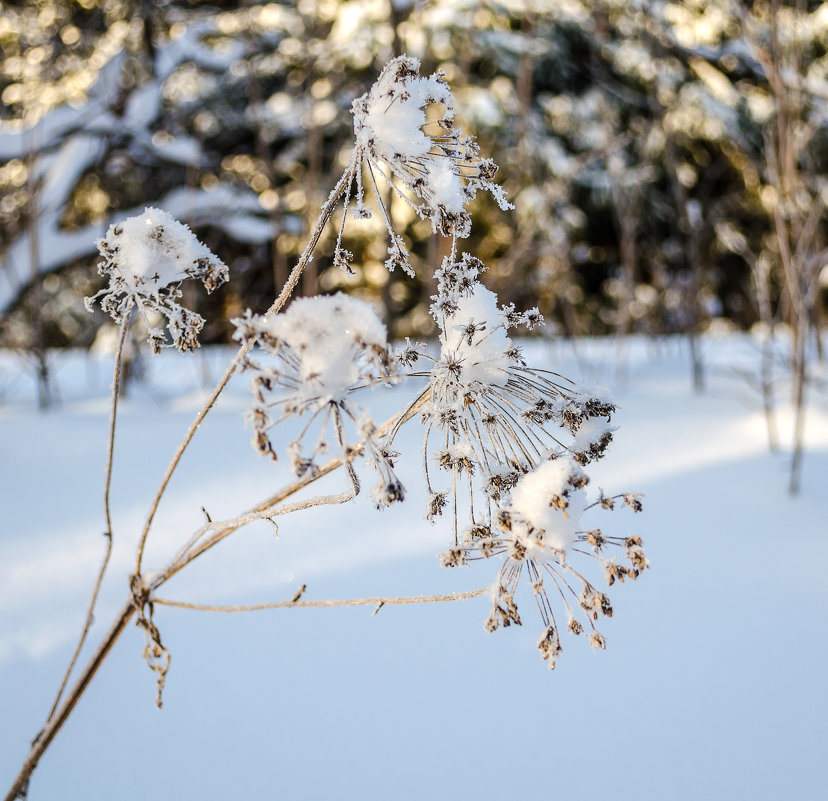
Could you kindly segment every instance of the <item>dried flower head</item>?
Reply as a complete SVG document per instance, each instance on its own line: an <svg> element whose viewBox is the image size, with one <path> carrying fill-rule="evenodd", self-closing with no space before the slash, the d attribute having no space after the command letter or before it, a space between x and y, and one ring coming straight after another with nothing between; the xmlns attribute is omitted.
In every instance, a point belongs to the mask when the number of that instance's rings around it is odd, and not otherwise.
<svg viewBox="0 0 828 801"><path fill-rule="evenodd" d="M433 493L429 465L451 472L456 509L468 497L470 525L491 523L493 504L508 504L509 492L526 472L552 456L564 454L581 461L581 453L603 455L607 433L604 425L592 425L594 413L610 413L612 405L581 396L571 381L550 372L527 368L508 335L508 329L515 325L536 326L544 321L536 308L518 314L513 307L498 308L496 295L477 281L484 265L465 253L459 260L449 256L437 272L438 292L430 309L440 328L440 357L422 356L433 363L430 371L412 373L429 377L430 399L420 415L426 426L426 473L429 491Z"/></svg>
<svg viewBox="0 0 828 801"><path fill-rule="evenodd" d="M546 587L556 590L554 597L560 596L567 616L567 629L576 636L588 628L590 642L595 647L605 648L605 639L594 626L599 617L613 617L613 608L609 596L599 590L570 560L577 556L591 557L601 565L608 585L628 577L634 580L647 565L639 537L627 538L604 536L599 529L584 530L580 522L585 512L602 507L599 502L588 503L584 489L584 474L576 461L562 458L541 464L518 481L511 493L511 504L496 520L496 527L485 540L468 539L455 559L464 564L477 559L499 556L502 560L493 588L493 609L485 624L488 631L495 630L503 619L504 597L514 608L512 623L517 617L517 607L514 600L522 576L529 584L544 626L538 645L541 654L552 669L562 649L559 635L560 627ZM628 565L622 565L600 553L605 546L627 551Z"/></svg>
<svg viewBox="0 0 828 801"><path fill-rule="evenodd" d="M611 439L610 419L615 408L609 400L579 391L573 382L557 374L527 366L507 333L515 324L531 327L544 322L537 309L517 313L514 306L498 307L497 296L478 281L484 265L466 254L446 258L436 274L438 287L431 310L440 330L440 355L421 354L421 360L432 362L430 370L410 373L428 378L428 402L422 406L421 419L426 427L424 453L426 480L430 496L427 518L432 520L449 508L454 511L454 542L439 558L448 568L498 556L501 563L493 586L492 611L486 621L486 630L521 623L516 597L521 577L525 575L545 626L537 646L552 668L561 651L560 630L548 593L550 587L563 599L569 631L577 634L589 628L592 643L603 648L604 639L594 627L599 615L612 616L610 597L596 589L591 580L570 564L570 557L583 554L599 562L609 584L638 576L647 565L639 540L607 536L583 525L584 512L624 505L638 512L640 497L630 494L591 501L587 496L588 478L582 466L603 456ZM436 470L449 473L448 489L434 489L432 478ZM625 550L628 564L620 564L603 553L610 548Z"/></svg>
<svg viewBox="0 0 828 801"><path fill-rule="evenodd" d="M290 417L306 418L299 434L288 446L293 472L297 475L316 471L318 457L329 452L329 439L332 435L340 453L349 463L357 454L357 447L369 457L380 476L380 485L374 490L378 506L402 499L403 490L393 471L391 458L377 438L376 427L362 407L353 400L353 394L359 390L393 380L396 367L388 347L386 329L368 303L341 294L297 299L282 313L269 316L247 315L233 321L236 326L235 337L243 342L252 339L270 360L266 365L248 358L245 367L255 373L252 383L255 400L250 416L254 431L253 443L258 452L276 458L276 451L269 437L270 429ZM315 428L316 436L309 450L302 445L310 429Z"/></svg>
<svg viewBox="0 0 828 801"><path fill-rule="evenodd" d="M356 217L371 216L365 205L361 166L365 165L391 238L386 265L392 270L397 266L411 273L404 241L394 230L377 185L378 174L424 219L430 220L434 231L446 236L468 237L471 221L466 205L481 189L489 191L503 210L512 208L503 191L493 180L497 167L491 160L481 158L478 145L472 137L464 137L454 123L454 99L441 71L426 78L419 75L420 61L404 55L394 59L386 66L369 92L354 101L352 107L356 140ZM337 253L346 253L338 240Z"/></svg>
<svg viewBox="0 0 828 801"><path fill-rule="evenodd" d="M228 279L228 267L197 239L190 229L162 210L148 207L143 213L110 226L105 237L97 243L102 260L98 265L98 273L109 276L109 285L94 296L85 298L86 308L91 311L95 300L100 299L101 308L120 324L136 306L147 327L149 341L156 353L168 343L164 328L153 325L151 317L154 312L166 319L166 328L172 344L183 352L198 347L197 337L204 323L203 317L177 303L181 296L180 284L188 278L199 278L209 293Z"/></svg>

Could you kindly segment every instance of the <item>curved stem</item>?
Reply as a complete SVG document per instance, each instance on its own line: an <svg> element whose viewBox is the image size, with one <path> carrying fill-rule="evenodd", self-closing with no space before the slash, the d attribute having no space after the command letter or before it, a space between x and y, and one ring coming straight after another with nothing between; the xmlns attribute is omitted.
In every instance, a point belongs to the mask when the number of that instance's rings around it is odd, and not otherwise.
<svg viewBox="0 0 828 801"><path fill-rule="evenodd" d="M82 632L47 718L47 723L53 718L62 697L64 691L87 637L94 618L94 612L102 583L111 557L113 542L110 502L110 495L117 410L120 393L123 348L131 314L131 311L125 315L121 325L120 335L116 351L112 389L112 401L110 414L104 487L104 510L106 525L104 536L106 540L105 553L90 600Z"/></svg>
<svg viewBox="0 0 828 801"><path fill-rule="evenodd" d="M307 501L276 508L280 504L306 487L342 466L344 460L340 457L335 457L323 465L314 473L301 478L261 502L238 517L225 523L202 527L179 552L166 568L150 584L150 589L155 590L199 556L220 542L250 520L278 516L301 509L328 503L342 503L353 497L352 488L341 495L333 496L325 496ZM408 420L415 416L425 401L426 392L416 401L399 414L386 421L378 430L376 436L382 438ZM206 531L219 526L213 535L196 546L196 543ZM355 456L361 452L362 443L353 446Z"/></svg>
<svg viewBox="0 0 828 801"><path fill-rule="evenodd" d="M159 505L169 482L187 448L206 415L210 411L244 357L252 349L253 339L243 343L222 377L191 425L177 449L164 475L152 503L140 538L136 555L134 574L140 576L143 554L150 529ZM283 307L298 282L302 272L311 261L315 247L340 198L350 185L356 162L353 158L351 164L339 180L322 208L315 227L299 260L291 272L280 294L268 310L265 315L275 314Z"/></svg>
<svg viewBox="0 0 828 801"><path fill-rule="evenodd" d="M130 597L89 662L67 698L33 742L31 751L5 800L14 801L25 793L29 778L37 765L40 758L67 719L128 622L136 612L134 597ZM189 552L176 557L159 576L152 581L148 589L155 590L177 573L187 564L212 547L242 525L240 521L248 515L269 510L307 486L343 465L342 458L334 458L324 465L312 476L300 479L266 499L240 518L229 522L211 538ZM377 432L378 436L384 436L415 415L424 401L425 393L413 404L384 423ZM305 507L331 499L323 498L274 510L272 515L284 513L298 507ZM404 600L380 599L364 599L365 603L371 602L400 603ZM352 498L352 489L342 495ZM314 605L323 605L323 602L310 602ZM458 600L467 595L458 593ZM341 605L356 605L355 601ZM411 603L424 602L411 599Z"/></svg>

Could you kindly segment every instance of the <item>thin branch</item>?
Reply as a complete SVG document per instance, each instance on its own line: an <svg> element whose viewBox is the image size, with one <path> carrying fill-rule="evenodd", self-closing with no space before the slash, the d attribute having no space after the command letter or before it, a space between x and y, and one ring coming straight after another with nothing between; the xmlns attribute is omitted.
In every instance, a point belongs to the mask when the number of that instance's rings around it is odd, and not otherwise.
<svg viewBox="0 0 828 801"><path fill-rule="evenodd" d="M104 488L104 510L106 525L104 536L106 540L105 553L90 600L82 632L64 676L54 702L47 717L47 723L53 718L72 672L85 642L94 619L94 612L101 587L111 557L113 542L110 502L110 495L117 410L120 393L123 349L131 312L126 314L121 325L120 335L116 351L112 389L112 397L108 438Z"/></svg>
<svg viewBox="0 0 828 801"><path fill-rule="evenodd" d="M150 589L157 589L185 566L202 554L216 545L243 525L256 519L278 516L294 511L320 505L345 502L353 497L353 488L338 496L326 496L278 508L277 506L309 485L329 474L343 465L343 458L335 457L317 469L313 474L309 474L284 487L278 492L264 500L238 517L222 523L207 524L199 529L165 569L150 584ZM400 425L415 416L424 403L428 400L430 394L425 392L412 404L399 414L386 421L377 431L376 438L381 438L396 430ZM197 547L193 547L203 534L218 527L216 533ZM363 445L359 443L353 446L354 458L361 453Z"/></svg>
<svg viewBox="0 0 828 801"><path fill-rule="evenodd" d="M482 588L471 591L438 595L430 595L403 597L383 597L348 599L336 599L313 601L281 601L244 605L235 605L223 606L193 603L157 598L151 599L154 604L199 611L226 613L235 613L297 607L315 608L326 607L376 606L458 601L465 600L480 596L489 589L488 585Z"/></svg>
<svg viewBox="0 0 828 801"><path fill-rule="evenodd" d="M67 719L93 677L129 621L136 612L134 597L130 597L110 630L104 638L63 705L34 740L30 754L14 783L5 801L15 801L25 792L29 779L43 753ZM231 520L227 527L187 555L185 559L174 560L161 574L152 581L148 589L153 590L161 586L187 564L206 551L242 524ZM267 499L249 513L270 509L310 484L342 466L342 458L329 461L312 476L298 480ZM384 437L399 424L411 418L417 413L428 396L425 392L417 401L400 414L389 419L378 431L378 436ZM420 603L429 600L461 600L467 594L459 594L457 598L434 596L425 596L421 600L387 599L359 599L365 604L373 602L378 606L403 602ZM345 601L339 605L359 605L358 601ZM308 605L323 605L324 602L312 602ZM345 493L350 496L352 489ZM274 515L284 510L276 510ZM293 605L303 605L296 601Z"/></svg>
<svg viewBox="0 0 828 801"><path fill-rule="evenodd" d="M4 801L12 801L25 796L30 776L35 769L42 755L70 715L75 706L118 638L136 611L131 597L119 614L109 631L105 636L83 673L60 709L33 741L31 751Z"/></svg>
<svg viewBox="0 0 828 801"><path fill-rule="evenodd" d="M140 575L144 549L151 525L167 486L183 455L204 418L211 409L245 356L253 347L253 338L242 345L203 407L199 412L176 451L165 473L151 506L140 538L135 561L135 575ZM332 191L321 211L317 223L303 252L288 278L280 294L266 313L266 316L277 313L284 305L298 282L302 272L311 260L314 250L325 227L342 195L350 185L354 164L353 158L351 165L342 176Z"/></svg>

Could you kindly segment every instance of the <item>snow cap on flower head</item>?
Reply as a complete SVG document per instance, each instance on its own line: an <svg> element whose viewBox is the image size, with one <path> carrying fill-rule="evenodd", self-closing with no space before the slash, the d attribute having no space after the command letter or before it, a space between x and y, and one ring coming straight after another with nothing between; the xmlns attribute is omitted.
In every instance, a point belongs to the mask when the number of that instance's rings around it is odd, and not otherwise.
<svg viewBox="0 0 828 801"><path fill-rule="evenodd" d="M441 72L426 78L419 76L420 61L404 55L392 60L383 70L369 92L353 102L353 110L357 146L369 150L371 154L389 162L397 158L415 159L429 154L432 146L431 140L421 129L427 124L425 110L429 105L440 104L445 108L438 125L448 128L454 116L454 100Z"/></svg>
<svg viewBox="0 0 828 801"><path fill-rule="evenodd" d="M506 370L511 362L508 354L513 345L506 333L497 304L497 296L478 282L469 293L459 298L454 313L445 316L440 336L441 358L456 366L458 382L464 386L473 385L504 386L509 378Z"/></svg>
<svg viewBox="0 0 828 801"><path fill-rule="evenodd" d="M577 539L582 512L585 506L583 487L586 483L586 476L575 462L563 457L542 463L520 478L511 491L510 510L513 529L517 520L526 526L526 540L559 552L565 552Z"/></svg>
<svg viewBox="0 0 828 801"><path fill-rule="evenodd" d="M188 278L199 278L209 294L228 279L227 266L198 240L189 228L162 210L148 206L142 213L110 226L104 238L97 242L102 261L98 265L98 273L109 276L109 285L94 296L85 298L86 308L91 311L94 301L100 297L101 307L119 324L136 305L147 326L149 340L156 354L167 341L163 328L153 327L147 313L160 313L167 321L166 327L174 346L183 352L198 347L197 336L204 324L203 317L175 302L181 297L180 283Z"/></svg>
<svg viewBox="0 0 828 801"><path fill-rule="evenodd" d="M232 321L236 326L235 338L241 341L253 340L271 359L266 365L247 358L245 368L254 371L252 386L255 399L250 418L254 431L253 446L261 454L276 459L277 455L269 433L273 427L291 417L307 415L308 419L297 438L288 445L292 471L298 476L319 471L318 458L329 451L329 439L333 437L343 458L349 462L361 451L380 478L372 494L379 507L403 499L404 490L393 469L392 455L387 452L369 415L352 397L357 391L393 380L396 363L389 351L386 329L369 304L340 293L335 295L295 299L285 312L268 316L248 314ZM305 439L312 425L317 436L308 448Z"/></svg>
<svg viewBox="0 0 828 801"><path fill-rule="evenodd" d="M366 380L388 375L389 359L386 329L370 305L361 300L340 293L330 296L295 299L285 312L270 316L251 316L234 321L240 332L236 338L254 335L264 349L281 356L289 363L289 374L297 395L312 405L343 400L353 387Z"/></svg>
<svg viewBox="0 0 828 801"><path fill-rule="evenodd" d="M485 268L481 260L464 253L459 260L447 256L436 273L438 292L432 299L431 312L439 326L441 350L436 372L442 373L447 382L457 384L455 391L467 392L488 387L505 386L509 379L508 369L516 363L517 352L507 334L507 327L522 324L532 327L542 323L543 319L537 309L517 315L512 307L499 308L497 295L478 281L478 276Z"/></svg>
<svg viewBox="0 0 828 801"><path fill-rule="evenodd" d="M377 172L397 189L422 218L431 220L433 231L446 235L468 236L471 223L466 204L481 188L490 191L502 210L513 208L502 189L492 182L497 168L491 160L481 158L478 145L472 137L462 137L462 132L454 126L454 100L442 72L421 78L419 60L403 55L394 59L386 66L369 92L355 100L352 105L358 161L367 163L373 181ZM383 205L382 210L392 238L388 265L392 270L397 264L410 271L402 240L391 228L387 212ZM362 197L361 171L357 171L357 216L368 216ZM427 107L441 107L440 116L433 121L426 118ZM403 184L403 189L419 198L419 204L393 183L393 177Z"/></svg>

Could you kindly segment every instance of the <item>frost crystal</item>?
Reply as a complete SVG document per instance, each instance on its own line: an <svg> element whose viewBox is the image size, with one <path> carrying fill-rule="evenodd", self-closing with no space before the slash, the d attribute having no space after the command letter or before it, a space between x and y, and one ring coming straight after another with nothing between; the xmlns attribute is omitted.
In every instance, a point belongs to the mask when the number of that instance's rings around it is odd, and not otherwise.
<svg viewBox="0 0 828 801"><path fill-rule="evenodd" d="M110 226L105 237L97 243L102 259L97 268L100 274L109 276L109 285L94 296L85 298L86 308L91 311L95 300L100 299L101 308L120 324L133 308L137 307L147 327L149 341L156 353L168 342L164 329L153 325L149 316L154 312L163 316L173 345L183 352L198 347L197 336L204 324L203 317L176 303L181 296L180 283L189 278L199 278L209 294L228 279L227 266L198 240L189 228L165 212L155 208L146 208L143 213Z"/></svg>
<svg viewBox="0 0 828 801"><path fill-rule="evenodd" d="M420 63L416 58L401 56L394 59L386 66L369 92L354 101L352 107L356 140L357 217L368 216L363 197L361 164L365 163L391 238L387 266L392 269L397 266L411 272L403 241L394 231L377 186L377 172L422 218L431 220L433 230L445 236L467 237L472 223L465 205L482 189L490 192L503 210L512 208L502 189L492 182L497 168L491 160L481 158L478 145L472 137L464 137L454 124L454 100L441 71L426 78L419 75ZM426 109L439 110L439 116L427 117Z"/></svg>

